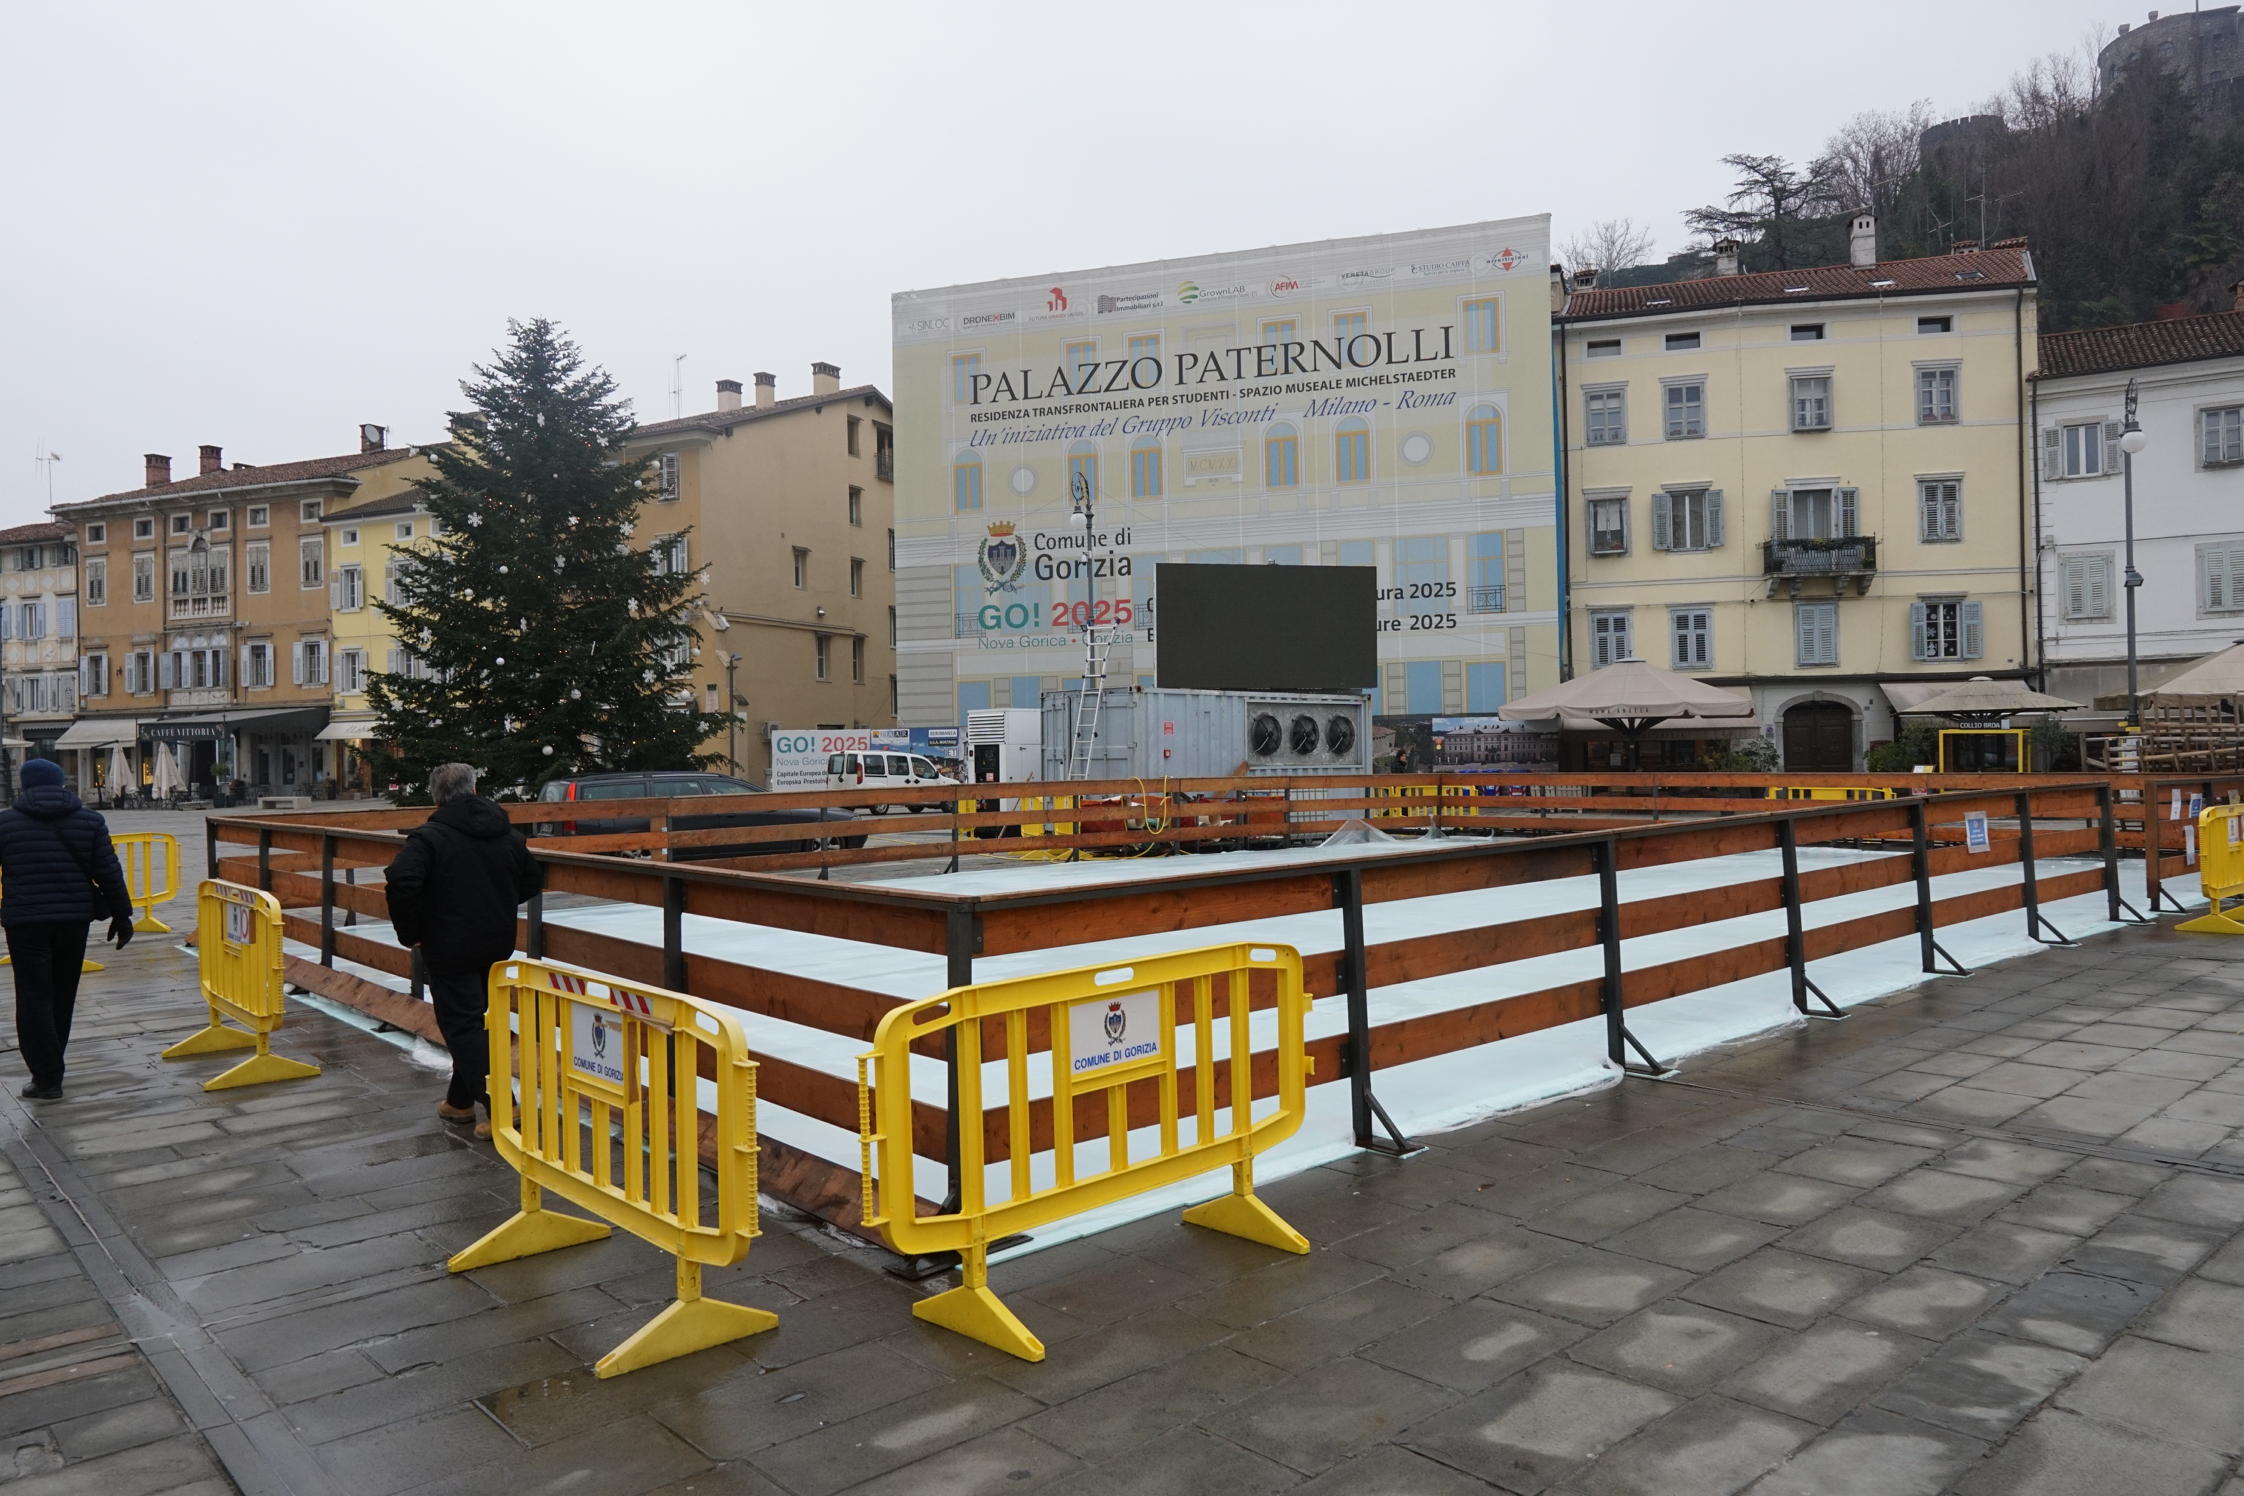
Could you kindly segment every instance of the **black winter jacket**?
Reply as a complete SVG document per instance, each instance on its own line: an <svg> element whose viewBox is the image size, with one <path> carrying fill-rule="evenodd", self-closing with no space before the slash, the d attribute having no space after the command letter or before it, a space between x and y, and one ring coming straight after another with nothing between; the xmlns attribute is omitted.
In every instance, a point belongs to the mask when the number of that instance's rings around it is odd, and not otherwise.
<svg viewBox="0 0 2244 1496"><path fill-rule="evenodd" d="M414 829L386 872L386 888L389 913L401 944L421 947L427 970L441 974L478 972L514 953L516 946L516 908L542 888L542 875L521 834L512 828L501 808L487 799L468 795L439 807L423 825Z"/></svg>
<svg viewBox="0 0 2244 1496"><path fill-rule="evenodd" d="M84 807L75 792L55 784L27 789L7 812L0 812L0 924L15 926L39 923L91 923L98 918L133 918L127 882L102 815Z"/></svg>

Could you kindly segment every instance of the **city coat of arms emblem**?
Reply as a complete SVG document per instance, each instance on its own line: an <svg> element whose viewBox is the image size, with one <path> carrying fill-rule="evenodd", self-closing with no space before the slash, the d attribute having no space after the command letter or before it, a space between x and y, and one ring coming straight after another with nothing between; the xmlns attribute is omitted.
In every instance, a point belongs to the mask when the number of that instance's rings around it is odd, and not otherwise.
<svg viewBox="0 0 2244 1496"><path fill-rule="evenodd" d="M978 561L980 573L992 592L1015 590L1027 563L1026 551L1015 535L1015 527L1010 521L999 521L988 526L986 537L978 547Z"/></svg>
<svg viewBox="0 0 2244 1496"><path fill-rule="evenodd" d="M1126 1031L1127 1017L1120 1002L1111 1002L1103 1020L1104 1031L1110 1043L1120 1044Z"/></svg>

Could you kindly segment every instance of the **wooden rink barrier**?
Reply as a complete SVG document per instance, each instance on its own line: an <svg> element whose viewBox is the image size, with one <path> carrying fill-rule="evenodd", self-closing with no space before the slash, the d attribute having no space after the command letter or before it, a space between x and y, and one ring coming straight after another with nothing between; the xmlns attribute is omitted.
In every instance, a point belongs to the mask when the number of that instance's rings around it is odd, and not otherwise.
<svg viewBox="0 0 2244 1496"><path fill-rule="evenodd" d="M720 841L800 839L800 828L669 832L668 817L722 809L723 800L601 802L601 815L649 818L646 834L534 841L550 894L644 908L644 927L628 936L546 918L547 900L533 901L517 933L530 957L574 964L864 1047L892 1011L974 982L987 959L1050 951L1047 967L1080 965L1067 947L1128 938L1189 947L1193 930L1308 914L1331 917L1337 938L1302 957L1306 993L1342 1000L1346 1028L1307 1039L1308 1086L1346 1086L1350 1132L1359 1147L1406 1147L1377 1096L1379 1071L1582 1020L1601 1020L1609 1060L1658 1070L1627 1022L1633 1009L1766 974L1786 973L1798 1013L1831 1013L1815 982L1816 963L1888 942L1911 941L1922 971L1957 969L1938 939L1941 927L2015 912L2036 940L2060 940L2045 906L2099 892L2109 920L2138 917L2120 891L2121 847L2141 845L2149 895L2186 868L2171 795L2221 799L2244 792L2244 774L2170 780L2078 775L1779 775L1643 773L1189 781L985 786L1021 808L960 811L956 787L920 800L934 809L858 821L874 844L711 865L660 860L663 851ZM407 952L346 920L385 918L382 888L367 881L428 812L411 809L211 817L210 857L228 877L273 891L302 954L289 961L289 980L415 1033L436 1036L427 1003L337 968L339 962L409 979ZM1026 850L1077 856L1154 841L1147 828L1062 832L1122 817L1086 802L1107 798L1157 802L1165 847L1266 845L1281 833L1316 839L1377 809L1402 812L1372 823L1387 833L1439 832L1419 844L1333 850L1312 860L1172 859L1106 880L1003 893L949 893L939 875L892 886L817 881L815 871ZM860 1124L854 1078L762 1045L757 1082L768 1120L756 1135L762 1189L832 1223L870 1236L857 1167L790 1138L768 1118L778 1107L851 1135ZM724 921L940 958L922 990L901 994L791 970L746 942L693 949L687 920ZM1383 904L1571 879L1593 892L1586 904L1528 914L1494 898L1471 926L1424 933L1367 934L1366 915ZM958 1184L949 1131L981 1129L987 1158L1006 1156L1001 1113L925 1097L890 1141ZM1434 1011L1386 1012L1385 987L1479 971L1497 995ZM1770 915L1682 960L1623 944L1669 931ZM1704 888L1640 897L1634 873L1724 861ZM756 796L758 807L897 803L899 790ZM1580 952L1589 970L1561 981L1506 979L1513 962ZM1770 800L1784 787L1903 791L1877 800ZM1885 905L1831 919L1819 902L1890 889ZM914 1035L911 1053L947 1065L952 1031ZM1056 834L993 843L975 832L1034 822ZM1158 1112L1128 1087L1128 1126L1156 1126ZM558 819L554 805L507 806L526 825ZM1972 847L1970 817L1986 818L1983 850ZM1256 1095L1274 1095L1275 1077L1256 1073Z"/></svg>
<svg viewBox="0 0 2244 1496"><path fill-rule="evenodd" d="M1253 1193L1253 1157L1299 1130L1305 1107L1304 1023L1307 1007L1299 954L1289 947L1248 943L1168 954L960 988L888 1012L858 1065L864 1224L904 1256L959 1253L961 1285L913 1304L914 1315L1032 1362L1044 1359L1044 1345L986 1286L992 1242L1229 1165L1232 1191L1184 1211L1184 1221L1293 1253L1307 1253L1310 1244ZM958 1129L956 1206L920 1211L911 1186L914 1160L911 1072L914 1049L937 1035L957 1052L955 1113L986 1124ZM1274 1013L1272 1043L1258 1052L1251 1028L1256 1005ZM1157 1119L1133 1150L1132 1103ZM1040 1049L1048 1058L1039 1075L1030 1062ZM992 1085L985 1061L1003 1065Z"/></svg>
<svg viewBox="0 0 2244 1496"><path fill-rule="evenodd" d="M202 1084L206 1091L320 1075L319 1066L271 1054L270 1037L285 1021L281 905L271 893L214 879L204 881L198 892L197 958L201 991L210 1013L207 1027L161 1051L161 1058L172 1060L250 1049L253 1055Z"/></svg>
<svg viewBox="0 0 2244 1496"><path fill-rule="evenodd" d="M489 978L490 1104L494 1145L521 1178L518 1214L448 1260L453 1274L608 1237L610 1225L544 1209L547 1191L645 1239L676 1258L676 1296L669 1306L596 1363L596 1376L606 1378L768 1330L779 1322L771 1312L703 1297L702 1268L739 1262L758 1233L755 1064L739 1018L689 996L555 963L514 959L494 965ZM703 1167L713 1170L713 1188L702 1190Z"/></svg>

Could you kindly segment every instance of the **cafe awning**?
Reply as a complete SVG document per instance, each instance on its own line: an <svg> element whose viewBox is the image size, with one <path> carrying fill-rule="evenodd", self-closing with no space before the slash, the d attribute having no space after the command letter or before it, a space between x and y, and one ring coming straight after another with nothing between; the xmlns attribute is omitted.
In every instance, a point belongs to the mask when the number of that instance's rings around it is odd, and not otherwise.
<svg viewBox="0 0 2244 1496"><path fill-rule="evenodd" d="M144 721L142 725L144 735L160 741L193 741L223 738L244 731L273 732L315 727L325 722L327 710L320 707L300 707L224 712L180 714Z"/></svg>
<svg viewBox="0 0 2244 1496"><path fill-rule="evenodd" d="M140 733L141 719L125 718L81 718L71 723L53 744L56 749L91 749L136 743Z"/></svg>
<svg viewBox="0 0 2244 1496"><path fill-rule="evenodd" d="M314 735L314 741L338 741L353 742L374 740L378 733L378 723L374 718L333 721Z"/></svg>

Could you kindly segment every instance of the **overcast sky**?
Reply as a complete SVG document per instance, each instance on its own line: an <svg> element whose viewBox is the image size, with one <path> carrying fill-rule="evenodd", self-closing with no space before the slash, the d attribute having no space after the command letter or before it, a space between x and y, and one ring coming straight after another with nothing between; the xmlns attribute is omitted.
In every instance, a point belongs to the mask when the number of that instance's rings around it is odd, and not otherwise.
<svg viewBox="0 0 2244 1496"><path fill-rule="evenodd" d="M58 502L137 486L147 450L192 473L198 443L220 443L228 461L277 462L354 450L359 421L386 423L400 443L438 438L467 366L501 340L508 317L553 316L617 376L645 420L671 415L672 356L682 353L686 411L713 408L712 381L775 370L782 396L806 393L809 362L838 362L846 383L887 382L892 291L1548 211L1558 237L1598 217L1632 215L1681 248L1680 210L1722 194L1725 151L1807 156L1852 113L1928 99L1943 117L1968 111L2035 55L2078 48L2096 21L2123 18L2086 0L1894 0L1848 12L1782 0L1567 5L1201 0L1190 4L684 3L115 3L7 6L0 35L9 232L0 237L0 524L39 518L50 473Z"/></svg>

